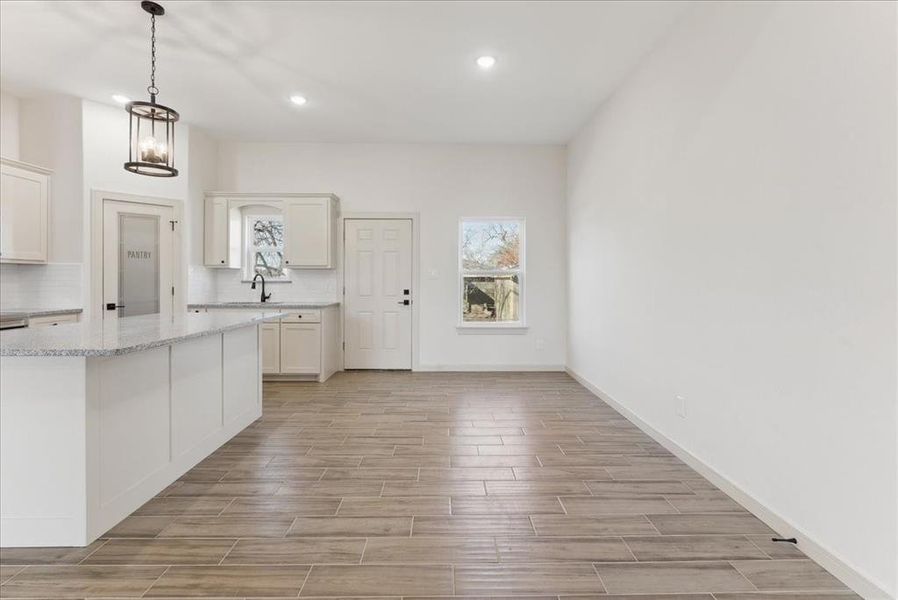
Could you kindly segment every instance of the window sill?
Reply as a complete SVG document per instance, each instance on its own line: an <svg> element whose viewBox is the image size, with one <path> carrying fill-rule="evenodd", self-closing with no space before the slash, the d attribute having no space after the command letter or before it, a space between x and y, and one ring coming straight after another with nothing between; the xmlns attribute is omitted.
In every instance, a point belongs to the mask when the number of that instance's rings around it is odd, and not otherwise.
<svg viewBox="0 0 898 600"><path fill-rule="evenodd" d="M505 334L512 335L522 335L527 333L529 329L527 325L519 324L466 324L462 325L457 325L456 329L458 334L467 335L476 335L480 334L489 335L501 335Z"/></svg>
<svg viewBox="0 0 898 600"><path fill-rule="evenodd" d="M265 285L277 284L292 283L292 280L288 280L282 279L273 280L265 279ZM250 284L254 281L250 279L242 279L240 282ZM259 283L261 282L256 282Z"/></svg>

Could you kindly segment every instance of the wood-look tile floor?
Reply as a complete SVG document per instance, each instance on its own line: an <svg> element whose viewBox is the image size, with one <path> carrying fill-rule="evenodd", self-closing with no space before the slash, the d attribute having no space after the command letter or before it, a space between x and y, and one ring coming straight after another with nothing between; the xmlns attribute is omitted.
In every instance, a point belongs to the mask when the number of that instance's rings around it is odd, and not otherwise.
<svg viewBox="0 0 898 600"><path fill-rule="evenodd" d="M3 549L0 553L0 596L5 598L172 597L478 597L612 598L632 595L639 600L845 600L858 597L791 545L771 542L774 532L566 375L558 373L418 373L372 372L338 374L325 384L281 383L264 385L264 416L87 548Z"/></svg>

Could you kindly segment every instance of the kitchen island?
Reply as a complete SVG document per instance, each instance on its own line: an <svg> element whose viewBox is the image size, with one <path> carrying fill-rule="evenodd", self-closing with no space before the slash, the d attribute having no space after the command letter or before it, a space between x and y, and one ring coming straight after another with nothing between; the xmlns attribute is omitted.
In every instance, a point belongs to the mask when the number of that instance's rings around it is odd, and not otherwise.
<svg viewBox="0 0 898 600"><path fill-rule="evenodd" d="M86 546L262 415L260 324L284 316L277 312L222 313L184 313L171 320L152 315L72 323L49 328L11 330L0 334L0 547L39 546Z"/></svg>

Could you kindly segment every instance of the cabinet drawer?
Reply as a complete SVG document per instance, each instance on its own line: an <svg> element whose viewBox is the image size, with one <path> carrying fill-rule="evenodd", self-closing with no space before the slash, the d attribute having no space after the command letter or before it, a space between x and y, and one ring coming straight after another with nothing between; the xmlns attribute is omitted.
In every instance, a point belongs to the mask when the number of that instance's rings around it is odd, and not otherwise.
<svg viewBox="0 0 898 600"><path fill-rule="evenodd" d="M35 327L54 326L66 323L75 322L79 320L78 314L62 314L60 315L51 315L29 318L28 321L29 327Z"/></svg>
<svg viewBox="0 0 898 600"><path fill-rule="evenodd" d="M281 319L281 322L286 323L320 323L320 310L305 310L301 311L290 311L287 316Z"/></svg>

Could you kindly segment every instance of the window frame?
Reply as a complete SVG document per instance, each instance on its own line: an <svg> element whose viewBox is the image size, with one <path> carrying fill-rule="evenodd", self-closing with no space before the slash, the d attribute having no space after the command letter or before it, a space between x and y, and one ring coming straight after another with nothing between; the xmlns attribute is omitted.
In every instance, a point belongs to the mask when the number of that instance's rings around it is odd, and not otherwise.
<svg viewBox="0 0 898 600"><path fill-rule="evenodd" d="M243 248L244 266L243 271L244 281L252 281L256 274L255 269L255 254L259 251L280 251L283 258L285 241L281 246L257 246L252 243L254 238L253 223L257 220L277 220L284 224L284 215L272 210L253 210L243 211ZM283 276L276 278L265 277L266 282L278 283L279 282L290 282L290 271L282 264Z"/></svg>
<svg viewBox="0 0 898 600"><path fill-rule="evenodd" d="M487 332L501 330L510 332L527 330L526 315L526 219L522 217L502 217L492 216L474 217L468 216L459 218L458 224L457 255L457 288L456 292L457 314L457 329L461 332ZM475 270L465 269L463 255L464 227L466 223L485 223L497 221L512 221L518 223L520 231L519 265L517 269L494 270ZM466 276L471 277L507 276L514 273L518 278L519 308L517 321L489 322L464 321L464 280Z"/></svg>

